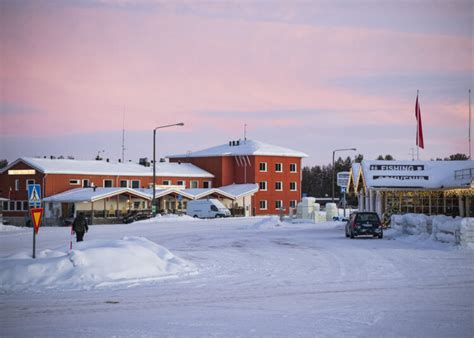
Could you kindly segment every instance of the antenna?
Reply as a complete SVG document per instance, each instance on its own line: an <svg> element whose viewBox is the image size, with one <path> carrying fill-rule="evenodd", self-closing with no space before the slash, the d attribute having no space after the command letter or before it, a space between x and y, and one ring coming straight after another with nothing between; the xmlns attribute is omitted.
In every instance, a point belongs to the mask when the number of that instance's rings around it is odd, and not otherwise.
<svg viewBox="0 0 474 338"><path fill-rule="evenodd" d="M122 138L122 163L124 163L125 144L125 127L124 129L125 121L125 106L123 109L123 121Z"/></svg>
<svg viewBox="0 0 474 338"><path fill-rule="evenodd" d="M246 140L246 130L247 124L244 124L244 143Z"/></svg>
<svg viewBox="0 0 474 338"><path fill-rule="evenodd" d="M414 161L414 148L413 147L411 148L410 149L409 155L413 156L412 157L412 161Z"/></svg>
<svg viewBox="0 0 474 338"><path fill-rule="evenodd" d="M471 159L471 89L469 89L469 159Z"/></svg>

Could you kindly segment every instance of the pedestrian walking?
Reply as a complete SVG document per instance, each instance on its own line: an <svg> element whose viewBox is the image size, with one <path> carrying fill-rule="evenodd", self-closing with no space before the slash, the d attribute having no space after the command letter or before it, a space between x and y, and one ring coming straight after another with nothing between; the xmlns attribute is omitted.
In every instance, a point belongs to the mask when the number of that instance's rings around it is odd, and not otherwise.
<svg viewBox="0 0 474 338"><path fill-rule="evenodd" d="M83 239L85 232L88 232L88 228L87 221L82 212L81 211L75 219L74 219L72 227L74 232L76 233L76 238L77 242L79 242L83 241Z"/></svg>

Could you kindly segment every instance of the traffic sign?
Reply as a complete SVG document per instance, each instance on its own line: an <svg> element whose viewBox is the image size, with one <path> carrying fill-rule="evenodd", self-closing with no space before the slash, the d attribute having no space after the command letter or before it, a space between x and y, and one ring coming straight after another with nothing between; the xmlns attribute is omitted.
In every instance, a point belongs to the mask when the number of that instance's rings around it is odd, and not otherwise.
<svg viewBox="0 0 474 338"><path fill-rule="evenodd" d="M31 210L31 214L33 221L35 232L37 235L40 226L43 213L43 208L32 208Z"/></svg>
<svg viewBox="0 0 474 338"><path fill-rule="evenodd" d="M30 207L40 207L41 205L41 188L40 184L32 184L28 185L28 199Z"/></svg>
<svg viewBox="0 0 474 338"><path fill-rule="evenodd" d="M341 193L346 193L346 187L341 187Z"/></svg>
<svg viewBox="0 0 474 338"><path fill-rule="evenodd" d="M350 172L338 172L337 175L337 185L341 187L346 187L349 181Z"/></svg>

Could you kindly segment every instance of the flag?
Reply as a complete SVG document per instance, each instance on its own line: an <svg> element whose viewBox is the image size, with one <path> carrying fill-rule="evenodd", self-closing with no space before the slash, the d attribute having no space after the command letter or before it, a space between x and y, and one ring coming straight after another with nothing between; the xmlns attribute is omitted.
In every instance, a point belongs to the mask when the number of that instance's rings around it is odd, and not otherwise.
<svg viewBox="0 0 474 338"><path fill-rule="evenodd" d="M422 125L421 112L419 103L418 99L418 95L417 94L415 110L415 114L417 122L417 128L416 145L421 148L424 149L423 133L422 129Z"/></svg>

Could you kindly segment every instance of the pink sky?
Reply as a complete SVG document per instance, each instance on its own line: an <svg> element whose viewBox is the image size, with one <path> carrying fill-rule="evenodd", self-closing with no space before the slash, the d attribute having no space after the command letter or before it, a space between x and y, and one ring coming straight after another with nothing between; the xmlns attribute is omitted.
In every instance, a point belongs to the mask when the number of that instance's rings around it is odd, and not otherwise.
<svg viewBox="0 0 474 338"><path fill-rule="evenodd" d="M104 149L107 157L121 157L122 115L125 111L126 158L134 160L145 156L152 157L151 131L154 126L184 121L185 127L160 131L159 156L200 149L243 137L243 125L247 124L249 138L296 149L308 153L307 165L330 163L333 148L355 147L369 160L388 152L398 159L408 159L415 140L414 99L419 88L426 149L420 152L422 160L468 152L468 88L472 87L473 62L472 3L459 1L437 4L422 1L413 3L387 2L377 5L372 2L344 1L293 5L194 3L165 5L152 1L76 1L62 4L6 1L0 4L1 78L0 157L13 160L21 156L48 155L72 155L78 158L91 158Z"/></svg>

